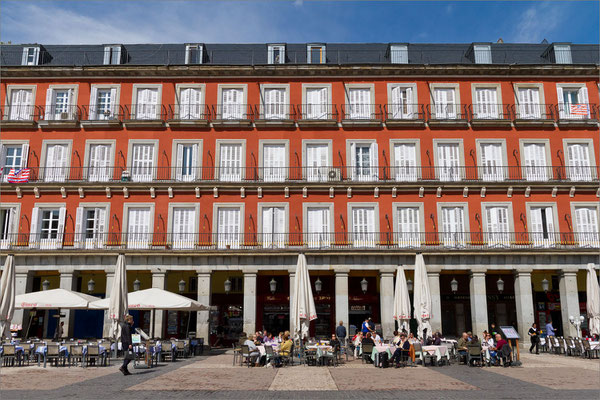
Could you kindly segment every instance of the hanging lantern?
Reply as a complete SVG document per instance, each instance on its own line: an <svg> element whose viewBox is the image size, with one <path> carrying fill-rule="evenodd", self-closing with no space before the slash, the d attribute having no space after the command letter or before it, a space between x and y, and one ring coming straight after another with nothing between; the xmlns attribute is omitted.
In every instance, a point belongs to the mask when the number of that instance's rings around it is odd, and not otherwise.
<svg viewBox="0 0 600 400"><path fill-rule="evenodd" d="M406 283L407 283L407 288L409 292L413 291L413 281L409 279L408 279Z"/></svg>
<svg viewBox="0 0 600 400"><path fill-rule="evenodd" d="M496 283L497 283L497 288L500 293L502 293L504 289L504 281L503 281L500 276L499 278Z"/></svg>
<svg viewBox="0 0 600 400"><path fill-rule="evenodd" d="M368 288L368 281L364 278L360 281L361 287L363 293L366 293Z"/></svg>
<svg viewBox="0 0 600 400"><path fill-rule="evenodd" d="M181 279L178 284L178 288L180 293L181 293L185 292L186 286L185 280Z"/></svg>
<svg viewBox="0 0 600 400"><path fill-rule="evenodd" d="M44 291L48 290L50 286L50 282L49 281L45 279L42 283L42 290Z"/></svg>
<svg viewBox="0 0 600 400"><path fill-rule="evenodd" d="M136 277L136 279L133 283L133 287L134 291L139 291L141 287L141 283Z"/></svg>
<svg viewBox="0 0 600 400"><path fill-rule="evenodd" d="M229 294L230 290L231 292L232 284L228 277L224 283L224 290L226 294Z"/></svg>
<svg viewBox="0 0 600 400"><path fill-rule="evenodd" d="M450 283L452 292L455 293L457 292L458 288L458 281L453 277L452 281Z"/></svg>
<svg viewBox="0 0 600 400"><path fill-rule="evenodd" d="M549 290L549 281L545 278L544 278L541 283L542 284L542 288L544 292L548 292Z"/></svg>
<svg viewBox="0 0 600 400"><path fill-rule="evenodd" d="M322 289L322 281L320 281L320 278L316 278L318 279L315 282L315 291L318 293L320 293Z"/></svg>
<svg viewBox="0 0 600 400"><path fill-rule="evenodd" d="M93 293L95 289L95 282L92 277L88 282L87 285L88 293Z"/></svg>
<svg viewBox="0 0 600 400"><path fill-rule="evenodd" d="M274 294L276 292L277 284L276 280L273 277L269 283L271 293Z"/></svg>

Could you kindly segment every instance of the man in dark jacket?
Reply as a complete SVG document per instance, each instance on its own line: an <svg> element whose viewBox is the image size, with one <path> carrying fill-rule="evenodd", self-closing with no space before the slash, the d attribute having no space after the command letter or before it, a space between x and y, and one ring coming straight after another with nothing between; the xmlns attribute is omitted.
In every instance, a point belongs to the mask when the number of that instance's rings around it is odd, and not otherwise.
<svg viewBox="0 0 600 400"><path fill-rule="evenodd" d="M346 327L343 325L343 321L340 321L338 326L336 329L336 335L342 347L342 349L345 344L347 333Z"/></svg>
<svg viewBox="0 0 600 400"><path fill-rule="evenodd" d="M125 375L132 375L128 370L128 364L132 361L128 353L133 350L132 341L132 332L131 334L132 326L134 321L132 316L128 314L125 317L125 322L120 322L121 332L121 339L122 349L124 352L124 360L122 365L119 370Z"/></svg>

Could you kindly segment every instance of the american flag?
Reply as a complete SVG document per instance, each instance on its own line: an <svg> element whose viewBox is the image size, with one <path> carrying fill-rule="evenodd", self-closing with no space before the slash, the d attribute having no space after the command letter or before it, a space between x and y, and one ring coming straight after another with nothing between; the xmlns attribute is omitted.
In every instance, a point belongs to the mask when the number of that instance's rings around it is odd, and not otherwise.
<svg viewBox="0 0 600 400"><path fill-rule="evenodd" d="M13 169L12 168L7 176L7 181L10 183L18 183L29 182L30 173L30 169L26 168L17 170Z"/></svg>
<svg viewBox="0 0 600 400"><path fill-rule="evenodd" d="M587 104L571 104L570 107L570 114L573 115L587 116L589 113L589 109Z"/></svg>

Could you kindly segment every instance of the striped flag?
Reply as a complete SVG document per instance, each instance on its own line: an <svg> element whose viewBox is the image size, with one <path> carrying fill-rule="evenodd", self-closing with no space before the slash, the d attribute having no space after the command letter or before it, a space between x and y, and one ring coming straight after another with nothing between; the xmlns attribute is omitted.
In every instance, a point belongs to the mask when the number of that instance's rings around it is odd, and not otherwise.
<svg viewBox="0 0 600 400"><path fill-rule="evenodd" d="M587 116L589 113L589 108L587 104L570 104L570 114L573 115Z"/></svg>
<svg viewBox="0 0 600 400"><path fill-rule="evenodd" d="M12 168L7 176L7 181L10 183L20 183L29 182L30 173L30 169L29 168L26 168L17 170L13 169Z"/></svg>

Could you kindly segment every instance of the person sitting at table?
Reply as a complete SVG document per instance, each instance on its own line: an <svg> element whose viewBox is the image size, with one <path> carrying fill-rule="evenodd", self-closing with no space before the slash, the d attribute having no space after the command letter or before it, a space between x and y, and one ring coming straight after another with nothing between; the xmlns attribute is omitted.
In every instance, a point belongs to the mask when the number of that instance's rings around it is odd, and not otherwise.
<svg viewBox="0 0 600 400"><path fill-rule="evenodd" d="M433 336L433 337L427 339L427 345L441 346L441 335L439 332L435 332Z"/></svg>
<svg viewBox="0 0 600 400"><path fill-rule="evenodd" d="M362 342L363 338L363 336L362 332L358 332L355 336L353 340L354 350L354 356L355 358L358 357L358 351Z"/></svg>
<svg viewBox="0 0 600 400"><path fill-rule="evenodd" d="M240 346L244 345L245 342L248 338L246 333L244 332L242 332L239 337L238 341L238 345Z"/></svg>
<svg viewBox="0 0 600 400"><path fill-rule="evenodd" d="M412 344L414 344L417 340L417 339L412 332L408 334L408 338L407 340Z"/></svg>
<svg viewBox="0 0 600 400"><path fill-rule="evenodd" d="M383 341L380 335L376 332L374 332L372 336L375 345L380 345L384 342Z"/></svg>
<svg viewBox="0 0 600 400"><path fill-rule="evenodd" d="M410 349L410 343L407 339L406 333L400 333L400 341L397 348L392 356L390 362L395 365L396 368L399 368L401 362L404 362L408 360L409 353Z"/></svg>
<svg viewBox="0 0 600 400"><path fill-rule="evenodd" d="M283 339L284 333L282 332L280 332L278 336L277 341L279 343L283 343Z"/></svg>
<svg viewBox="0 0 600 400"><path fill-rule="evenodd" d="M289 356L292 346L293 342L290 338L289 335L284 335L282 338L283 341L280 347L279 354L279 355L284 356Z"/></svg>
<svg viewBox="0 0 600 400"><path fill-rule="evenodd" d="M340 352L341 348L341 344L337 337L335 333L334 332L331 336L330 345L332 347L332 351L335 353L336 353Z"/></svg>
<svg viewBox="0 0 600 400"><path fill-rule="evenodd" d="M459 353L460 357L464 357L466 361L468 350L467 345L469 342L469 337L467 332L462 332L462 337L458 340L457 345L457 349Z"/></svg>
<svg viewBox="0 0 600 400"><path fill-rule="evenodd" d="M368 344L376 345L375 344L375 343L370 332L369 332L362 338L361 343L361 345Z"/></svg>
<svg viewBox="0 0 600 400"><path fill-rule="evenodd" d="M244 343L244 345L248 346L250 360L248 361L258 366L260 366L261 356L260 358L260 353L255 342L256 339L254 335L250 335Z"/></svg>
<svg viewBox="0 0 600 400"><path fill-rule="evenodd" d="M394 334L394 338L392 340L392 344L395 346L397 346L401 339L400 332L396 331L394 331L393 334Z"/></svg>
<svg viewBox="0 0 600 400"><path fill-rule="evenodd" d="M264 342L262 342L266 345L272 345L277 343L275 339L273 337L272 333L268 333L266 337L264 338Z"/></svg>

